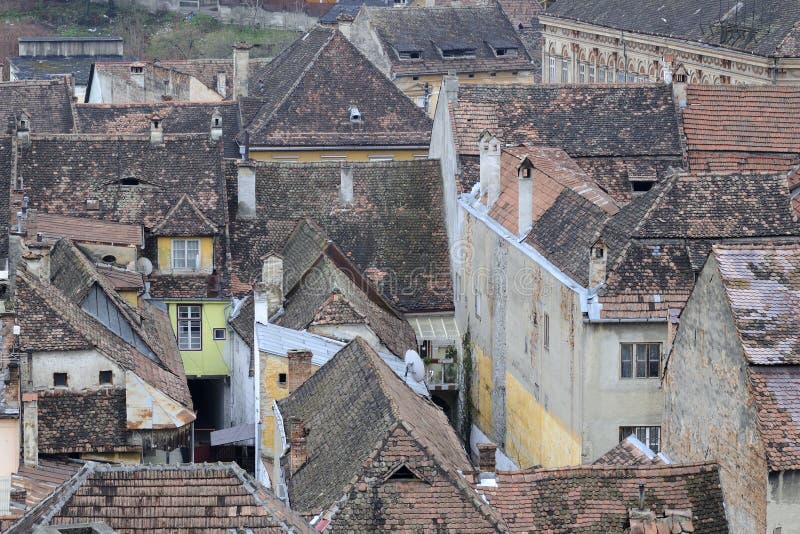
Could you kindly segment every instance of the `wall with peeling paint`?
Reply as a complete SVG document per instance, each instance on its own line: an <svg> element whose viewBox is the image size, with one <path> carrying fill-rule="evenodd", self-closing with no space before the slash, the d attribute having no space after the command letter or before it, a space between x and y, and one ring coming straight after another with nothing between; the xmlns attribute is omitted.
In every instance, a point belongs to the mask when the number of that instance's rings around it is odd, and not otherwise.
<svg viewBox="0 0 800 534"><path fill-rule="evenodd" d="M230 338L230 350L226 352L226 363L230 371L230 385L226 390L227 400L225 414L226 426L235 426L243 424L252 424L255 420L255 378L250 375L250 364L252 356L252 348L230 327L228 331ZM250 340L251 345L254 340Z"/></svg>
<svg viewBox="0 0 800 534"><path fill-rule="evenodd" d="M54 387L53 380L53 373L65 372L68 376L68 389L79 390L99 386L99 371L112 370L113 385L125 385L125 371L108 358L95 350L84 350L82 351L56 351L44 353L34 353L32 362L31 377L34 389L49 389Z"/></svg>
<svg viewBox="0 0 800 534"><path fill-rule="evenodd" d="M7 452L0 455L0 477L6 477L19 470L19 456L18 452L20 449L20 422L18 418L9 418L5 419L0 419L0 450Z"/></svg>
<svg viewBox="0 0 800 534"><path fill-rule="evenodd" d="M259 352L261 375L260 383L261 425L262 432L261 439L261 455L272 459L275 436L275 425L272 407L273 401L285 398L288 394L288 381L281 385L278 380L280 373L284 373L288 376L288 359L284 356L278 356L264 352Z"/></svg>
<svg viewBox="0 0 800 534"><path fill-rule="evenodd" d="M769 478L769 485L767 497L767 532L774 532L777 527L782 528L781 534L800 534L800 471L782 471L770 473Z"/></svg>

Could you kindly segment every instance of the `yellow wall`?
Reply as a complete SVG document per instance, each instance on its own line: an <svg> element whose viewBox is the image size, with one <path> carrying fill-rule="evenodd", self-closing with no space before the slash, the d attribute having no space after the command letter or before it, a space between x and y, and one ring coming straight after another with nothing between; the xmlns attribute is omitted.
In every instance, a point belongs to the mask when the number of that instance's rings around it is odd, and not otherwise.
<svg viewBox="0 0 800 534"><path fill-rule="evenodd" d="M369 156L381 156L392 155L394 161L405 161L423 158L427 158L428 148L422 148L414 150L356 150L302 151L263 151L251 150L250 155L253 159L265 161L304 162L314 162L325 161L329 162L344 161L370 161ZM323 158L322 155L333 156L346 156L346 158ZM415 159L415 155L421 157Z"/></svg>
<svg viewBox="0 0 800 534"><path fill-rule="evenodd" d="M262 382L261 387L262 397L261 401L262 411L262 454L271 457L273 453L275 434L275 428L272 406L273 401L285 398L288 394L288 386L278 386L278 373L288 373L288 358L261 353L261 364Z"/></svg>
<svg viewBox="0 0 800 534"><path fill-rule="evenodd" d="M137 307L139 303L139 296L138 291L122 291L122 290L118 292L120 296L124 299L130 304L135 307Z"/></svg>
<svg viewBox="0 0 800 534"><path fill-rule="evenodd" d="M564 423L556 418L541 405L511 374L506 373L506 452L522 469L537 464L546 467L555 467L581 464L580 436L572 433Z"/></svg>
<svg viewBox="0 0 800 534"><path fill-rule="evenodd" d="M109 462L125 464L137 464L141 463L141 453L137 452L113 452L111 453L87 453L81 455L81 459L88 460L92 460L104 462Z"/></svg>
<svg viewBox="0 0 800 534"><path fill-rule="evenodd" d="M491 435L493 430L491 393L493 389L492 370L492 360L478 346L473 347L476 358L478 378L477 389L473 395L473 402L476 408L475 413L475 423L486 435Z"/></svg>
<svg viewBox="0 0 800 534"><path fill-rule="evenodd" d="M214 266L214 246L213 237L177 237L173 239L196 239L200 241L200 272L211 273ZM158 257L158 269L160 274L168 274L172 272L171 262L172 244L173 237L159 237L157 241ZM185 271L175 271L178 272L187 272Z"/></svg>
<svg viewBox="0 0 800 534"><path fill-rule="evenodd" d="M181 351L186 377L221 376L228 376L230 372L225 362L223 354L228 348L228 340L213 340L213 329L218 328L227 329L227 323L225 315L225 308L230 304L224 300L206 300L202 301L166 301L173 330L177 338L177 305L202 305L201 327L202 331L202 350L196 351Z"/></svg>
<svg viewBox="0 0 800 534"><path fill-rule="evenodd" d="M19 466L20 432L19 419L15 418L10 418L6 419L0 419L0 450L8 451L0 456L0 476L5 477L9 476L18 470Z"/></svg>

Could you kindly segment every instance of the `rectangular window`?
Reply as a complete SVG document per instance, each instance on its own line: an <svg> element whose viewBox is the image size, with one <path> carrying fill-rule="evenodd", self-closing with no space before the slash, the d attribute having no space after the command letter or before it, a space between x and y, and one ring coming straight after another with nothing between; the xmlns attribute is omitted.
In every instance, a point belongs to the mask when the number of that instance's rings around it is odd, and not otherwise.
<svg viewBox="0 0 800 534"><path fill-rule="evenodd" d="M656 453L660 452L660 426L624 426L620 428L619 437L619 441L622 441L631 435L635 435L636 438Z"/></svg>
<svg viewBox="0 0 800 534"><path fill-rule="evenodd" d="M589 83L595 83L595 71L596 67L593 65L589 65L589 77L588 79Z"/></svg>
<svg viewBox="0 0 800 534"><path fill-rule="evenodd" d="M555 73L556 71L556 60L554 57L550 57L549 60L549 76L548 80L551 82L555 82L556 81L556 77Z"/></svg>
<svg viewBox="0 0 800 534"><path fill-rule="evenodd" d="M567 59L565 58L566 59L562 59L561 70L561 81L562 83L566 83L569 81L568 76L568 71L569 71L568 67L569 63Z"/></svg>
<svg viewBox="0 0 800 534"><path fill-rule="evenodd" d="M580 62L579 67L579 82L581 83L585 83L586 81L586 64Z"/></svg>
<svg viewBox="0 0 800 534"><path fill-rule="evenodd" d="M286 386L287 382L287 374L285 373L279 373L278 376L278 384L282 386Z"/></svg>
<svg viewBox="0 0 800 534"><path fill-rule="evenodd" d="M625 81L625 72L621 70L617 71L617 82L620 83L624 83Z"/></svg>
<svg viewBox="0 0 800 534"><path fill-rule="evenodd" d="M599 82L601 83L605 83L606 81L606 68L604 67L600 67L598 71L599 73Z"/></svg>
<svg viewBox="0 0 800 534"><path fill-rule="evenodd" d="M550 345L550 327L549 314L545 313L543 315L543 345L545 349L549 349Z"/></svg>
<svg viewBox="0 0 800 534"><path fill-rule="evenodd" d="M113 382L113 373L109 369L105 371L99 371L99 377L98 381L100 385L111 385Z"/></svg>
<svg viewBox="0 0 800 534"><path fill-rule="evenodd" d="M622 343L620 347L620 374L621 378L660 378L660 343Z"/></svg>
<svg viewBox="0 0 800 534"><path fill-rule="evenodd" d="M199 240L180 240L176 239L172 241L172 268L182 270L190 270L194 271L198 269L200 261L200 244Z"/></svg>
<svg viewBox="0 0 800 534"><path fill-rule="evenodd" d="M226 338L226 329L224 328L214 328L213 331L213 339L216 340L225 340Z"/></svg>
<svg viewBox="0 0 800 534"><path fill-rule="evenodd" d="M53 373L53 383L54 387L68 387L68 377L67 373Z"/></svg>
<svg viewBox="0 0 800 534"><path fill-rule="evenodd" d="M177 321L178 341L179 349L195 351L202 350L202 330L201 326L202 306L198 305L191 305L187 306L177 306L178 319Z"/></svg>

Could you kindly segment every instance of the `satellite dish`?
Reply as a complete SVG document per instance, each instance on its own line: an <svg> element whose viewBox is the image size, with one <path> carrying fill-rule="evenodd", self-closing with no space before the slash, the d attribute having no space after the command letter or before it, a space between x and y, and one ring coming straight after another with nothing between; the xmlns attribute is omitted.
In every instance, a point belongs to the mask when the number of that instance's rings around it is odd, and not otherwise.
<svg viewBox="0 0 800 534"><path fill-rule="evenodd" d="M152 263L149 259L145 257L140 257L136 262L136 270L146 276L150 275L153 271L153 267Z"/></svg>
<svg viewBox="0 0 800 534"><path fill-rule="evenodd" d="M408 350L405 355L404 361L406 366L406 375L407 377L410 371L412 378L417 382L422 382L425 377L425 365L418 353L413 350Z"/></svg>

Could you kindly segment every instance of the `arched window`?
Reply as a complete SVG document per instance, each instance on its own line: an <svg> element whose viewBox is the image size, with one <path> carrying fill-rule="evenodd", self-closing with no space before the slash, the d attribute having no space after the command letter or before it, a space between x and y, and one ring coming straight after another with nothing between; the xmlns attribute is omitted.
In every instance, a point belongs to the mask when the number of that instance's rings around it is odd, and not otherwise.
<svg viewBox="0 0 800 534"><path fill-rule="evenodd" d="M555 47L551 44L548 61L549 61L548 70L548 82L552 83L556 82L556 60L557 60Z"/></svg>
<svg viewBox="0 0 800 534"><path fill-rule="evenodd" d="M625 67L624 60L620 59L617 64L617 75L616 79L617 83L624 83L625 81Z"/></svg>
<svg viewBox="0 0 800 534"><path fill-rule="evenodd" d="M648 74L650 82L656 82L657 80L657 68L655 64L651 64Z"/></svg>
<svg viewBox="0 0 800 534"><path fill-rule="evenodd" d="M598 63L598 81L601 83L606 83L607 79L607 75L608 69L605 55L601 53Z"/></svg>
<svg viewBox="0 0 800 534"><path fill-rule="evenodd" d="M588 83L595 83L596 79L596 68L597 60L596 55L593 51L589 56L588 65Z"/></svg>
<svg viewBox="0 0 800 534"><path fill-rule="evenodd" d="M561 71L561 83L569 83L569 51L566 45L562 48Z"/></svg>

